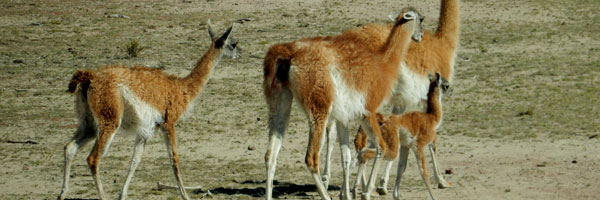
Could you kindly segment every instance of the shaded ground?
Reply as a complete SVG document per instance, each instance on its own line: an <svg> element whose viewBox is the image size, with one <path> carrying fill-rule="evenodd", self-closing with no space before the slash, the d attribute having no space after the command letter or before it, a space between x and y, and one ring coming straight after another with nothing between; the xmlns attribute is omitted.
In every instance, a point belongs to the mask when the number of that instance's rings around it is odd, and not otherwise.
<svg viewBox="0 0 600 200"><path fill-rule="evenodd" d="M265 169L264 156L267 140L266 109L261 90L263 56L270 45L315 35L335 35L346 29L369 23L386 23L388 13L409 5L416 7L426 16L425 26L429 30L435 30L440 1L304 1L227 1L220 1L97 2L79 1L0 1L0 158L0 196L7 199L55 199L62 185L63 146L77 127L73 107L73 97L65 92L68 80L76 69L96 68L106 64L143 65L160 68L171 74L186 75L209 44L205 21L210 18L220 33L232 21L246 19L243 24L237 24L233 33L244 51L241 60L223 60L214 71L193 112L177 125L179 148L185 185L203 185L203 190L189 192L192 198L236 199L259 199L264 192ZM445 175L453 187L433 192L440 199L600 199L599 130L600 124L600 40L600 2L593 0L568 0L489 1L470 0L461 2L461 42L455 71L453 96L444 100L444 121L438 142L440 151L439 159L443 169L452 169L453 173ZM319 198L304 163L307 132L305 117L295 108L278 162L275 193L277 198L308 199ZM156 182L175 184L161 137L149 141L129 191L130 199L158 199L179 198L176 190L156 190ZM134 138L119 133L101 163L100 170L106 193L111 198L116 197L124 181ZM98 197L85 160L91 146L80 149L72 170L71 188L68 198L93 199ZM403 199L424 199L428 196L411 158L401 189ZM340 183L339 152L336 147L330 196L337 197ZM134 58L127 56L125 45L134 38L147 48ZM115 14L125 15L129 18L109 17Z"/></svg>

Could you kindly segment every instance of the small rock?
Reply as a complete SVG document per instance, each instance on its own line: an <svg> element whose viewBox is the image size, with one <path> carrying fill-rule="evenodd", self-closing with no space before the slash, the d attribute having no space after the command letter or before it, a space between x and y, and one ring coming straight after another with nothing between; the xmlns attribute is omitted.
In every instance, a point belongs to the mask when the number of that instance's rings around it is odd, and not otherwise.
<svg viewBox="0 0 600 200"><path fill-rule="evenodd" d="M120 18L129 19L130 17L125 15L119 14L112 14L107 16L109 17L107 18Z"/></svg>
<svg viewBox="0 0 600 200"><path fill-rule="evenodd" d="M593 139L598 137L600 135L597 134L589 136L589 139Z"/></svg>
<svg viewBox="0 0 600 200"><path fill-rule="evenodd" d="M540 167L546 167L546 163L541 163L543 164L538 164L535 166Z"/></svg>
<svg viewBox="0 0 600 200"><path fill-rule="evenodd" d="M260 117L256 117L258 118L255 120L260 121L261 120Z"/></svg>
<svg viewBox="0 0 600 200"><path fill-rule="evenodd" d="M505 189L505 193L506 191L507 193L512 191L510 190L512 189Z"/></svg>
<svg viewBox="0 0 600 200"><path fill-rule="evenodd" d="M114 178L113 183L118 183L118 181L119 180L115 179Z"/></svg>
<svg viewBox="0 0 600 200"><path fill-rule="evenodd" d="M577 164L577 162L578 161L574 160L570 163L575 164Z"/></svg>
<svg viewBox="0 0 600 200"><path fill-rule="evenodd" d="M248 146L248 150L252 151L256 149L255 148L254 146Z"/></svg>
<svg viewBox="0 0 600 200"><path fill-rule="evenodd" d="M453 170L454 169L450 168L445 170L445 174L453 174Z"/></svg>
<svg viewBox="0 0 600 200"><path fill-rule="evenodd" d="M24 61L19 59L16 59L12 61L14 62L12 63L16 64L20 64L24 63Z"/></svg>

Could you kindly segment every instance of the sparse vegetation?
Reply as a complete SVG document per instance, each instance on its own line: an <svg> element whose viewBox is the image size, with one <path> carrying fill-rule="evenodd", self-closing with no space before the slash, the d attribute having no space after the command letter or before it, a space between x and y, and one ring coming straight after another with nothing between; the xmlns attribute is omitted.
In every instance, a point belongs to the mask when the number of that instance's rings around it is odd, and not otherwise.
<svg viewBox="0 0 600 200"><path fill-rule="evenodd" d="M129 57L137 57L146 47L141 46L141 45L137 39L132 39L126 44L125 48Z"/></svg>
<svg viewBox="0 0 600 200"><path fill-rule="evenodd" d="M209 0L186 3L179 1L74 1L58 1L1 1L0 34L0 116L0 196L6 199L55 199L61 185L64 145L77 127L72 95L65 93L67 83L76 69L96 68L107 64L148 65L158 63L170 74L184 77L207 46L205 20L210 18L219 31L242 16L255 19L235 26L239 45L244 51L239 61L223 60L213 74L195 107L176 127L183 137L178 139L185 185L202 185L209 190L222 187L240 190L264 187L264 156L267 140L266 110L262 89L262 59L269 45L311 36L337 34L358 24L385 23L390 11L409 5L423 10L425 28L432 31L437 22L439 0L401 2L389 1L307 1L300 4L276 1L237 2ZM461 43L456 61L453 96L444 98L444 118L438 141L440 162L454 169L455 174L447 177L455 188L433 191L442 199L521 199L525 196L534 199L600 199L597 191L599 175L590 170L600 163L598 137L589 138L597 133L600 126L600 69L600 35L597 0L552 0L508 1L461 0ZM130 199L165 199L178 196L177 191L153 190L157 181L175 185L161 132L149 140L141 163L131 184ZM308 126L302 112L294 105L278 166L276 181L313 184L304 164ZM101 168L101 177L111 199L122 186L134 138L121 133L114 140ZM83 152L79 153L73 165L72 198L98 198ZM401 189L403 199L423 199L423 185L414 165L409 165ZM340 184L339 147L334 152L332 187ZM213 193L212 199L260 199L256 197ZM130 55L126 47L136 37L138 45L137 57ZM281 199L316 198L316 193L306 192L308 196L281 195ZM40 144L7 144L7 140L34 140ZM130 19L105 17L101 12L126 14ZM22 170L24 163L35 163L29 171ZM350 132L355 133L358 124L351 123ZM545 162L547 167L536 169L536 164ZM203 197L190 191L193 200ZM331 196L337 196L339 190L329 190ZM89 152L92 144L80 151ZM259 184L244 184L254 180ZM257 149L248 151L250 144ZM522 170L533 173L518 174Z"/></svg>

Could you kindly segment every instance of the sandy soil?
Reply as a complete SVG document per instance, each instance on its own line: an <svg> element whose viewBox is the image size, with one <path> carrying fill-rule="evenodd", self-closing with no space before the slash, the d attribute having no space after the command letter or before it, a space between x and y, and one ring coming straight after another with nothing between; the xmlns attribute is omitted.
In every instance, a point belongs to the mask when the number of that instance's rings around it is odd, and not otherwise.
<svg viewBox="0 0 600 200"><path fill-rule="evenodd" d="M243 57L237 60L223 60L213 73L194 110L177 125L179 148L185 185L204 186L202 190L189 191L192 198L235 199L259 199L263 196L265 175L264 157L267 141L266 108L262 94L262 58L270 45L316 35L335 35L346 29L369 23L386 23L387 14L409 5L417 8L426 16L425 29L435 30L440 1L278 1L174 1L92 2L76 1L0 1L0 133L0 195L4 199L56 199L62 183L63 147L77 126L73 108L73 97L65 92L68 80L76 69L96 68L106 64L143 65L160 68L169 74L186 75L209 44L205 21L210 17L219 32L234 20L247 19L243 24L237 24L233 33L243 51ZM489 1L470 0L461 2L461 42L455 71L453 96L444 99L445 117L438 141L440 162L444 170L451 169L452 173L443 175L453 184L451 188L433 190L438 199L600 199L600 148L598 132L600 109L600 35L599 2L594 0L569 0ZM301 199L319 199L304 162L308 133L305 117L295 108L279 159L276 177L276 198ZM129 199L179 199L176 190L157 190L156 182L175 184L162 138L157 136L148 142L142 161L129 188ZM125 179L134 137L118 134L100 166L105 191L110 198L116 198ZM92 199L99 198L84 158L92 148L88 145L80 150L73 165L69 199ZM427 199L427 195L412 156L401 187L402 199ZM334 156L333 179L328 194L337 198L341 181L340 156L337 147ZM136 58L128 57L123 46L132 39L137 39L146 49ZM114 14L124 15L129 18L110 18ZM377 198L391 199L390 195Z"/></svg>

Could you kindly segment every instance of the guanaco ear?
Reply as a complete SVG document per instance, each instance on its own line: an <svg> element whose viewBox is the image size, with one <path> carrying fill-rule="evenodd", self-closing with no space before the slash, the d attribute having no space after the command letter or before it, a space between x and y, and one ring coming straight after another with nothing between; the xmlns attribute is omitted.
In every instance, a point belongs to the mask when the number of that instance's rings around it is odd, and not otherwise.
<svg viewBox="0 0 600 200"><path fill-rule="evenodd" d="M392 21L396 21L398 17L402 12L403 11L396 11L388 15L388 18Z"/></svg>
<svg viewBox="0 0 600 200"><path fill-rule="evenodd" d="M407 20L412 20L416 19L417 16L415 12L411 11L409 11L403 14L403 18Z"/></svg>
<svg viewBox="0 0 600 200"><path fill-rule="evenodd" d="M229 37L231 32L232 32L233 26L233 24L219 37L220 38L215 41L215 48L222 48L226 42Z"/></svg>
<svg viewBox="0 0 600 200"><path fill-rule="evenodd" d="M209 37L210 35L211 42L214 41L215 37L214 39L215 35L214 32L212 28L212 24L210 19L208 19L207 22L207 26Z"/></svg>

